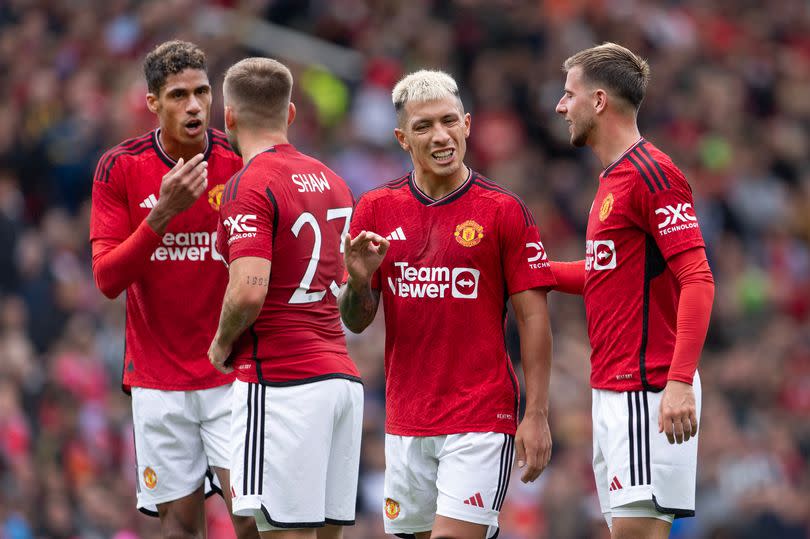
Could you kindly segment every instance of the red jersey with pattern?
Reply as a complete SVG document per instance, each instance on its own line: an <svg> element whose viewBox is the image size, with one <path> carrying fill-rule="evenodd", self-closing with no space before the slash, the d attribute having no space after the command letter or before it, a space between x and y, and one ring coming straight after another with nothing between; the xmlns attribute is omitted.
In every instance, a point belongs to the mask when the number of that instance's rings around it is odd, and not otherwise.
<svg viewBox="0 0 810 539"><path fill-rule="evenodd" d="M227 281L227 272L215 247L220 195L225 183L241 166L241 158L233 152L223 133L209 128L205 156L208 163L208 188L194 204L171 220L142 277L128 287L126 293L126 317L123 383L125 389L131 386L168 390L190 390L211 388L232 382L233 376L221 375L208 361L207 352L218 323L218 314ZM176 164L160 146L158 129L139 137L128 140L106 152L98 163L93 183L90 239L123 242L140 224L157 202L162 179Z"/></svg>
<svg viewBox="0 0 810 539"><path fill-rule="evenodd" d="M666 260L682 251L705 246L693 205L692 191L684 176L668 157L645 139L641 139L601 174L598 188L590 213L586 236L586 273L584 295L589 337L591 344L591 387L618 391L659 390L665 387L674 349L679 286L676 277L666 264Z"/></svg>
<svg viewBox="0 0 810 539"><path fill-rule="evenodd" d="M371 284L381 291L385 318L386 432L397 435L428 436L470 432L515 433L518 416L519 386L504 344L506 301L510 295L533 288L555 285L535 221L519 197L472 171L466 182L441 200L433 200L418 189L410 175L368 192L359 201L351 225L352 238L365 229L389 238L391 245Z"/></svg>
<svg viewBox="0 0 810 539"><path fill-rule="evenodd" d="M337 303L339 288L345 272L342 238L348 231L354 203L351 191L341 178L319 161L297 151L291 144L275 146L252 158L237 175L228 182L224 191L219 228L219 248L228 263L242 257L260 257L271 261L270 281L265 301L257 320L235 343L231 357L239 380L270 385L288 385L338 377L359 381L359 373L348 355Z"/></svg>

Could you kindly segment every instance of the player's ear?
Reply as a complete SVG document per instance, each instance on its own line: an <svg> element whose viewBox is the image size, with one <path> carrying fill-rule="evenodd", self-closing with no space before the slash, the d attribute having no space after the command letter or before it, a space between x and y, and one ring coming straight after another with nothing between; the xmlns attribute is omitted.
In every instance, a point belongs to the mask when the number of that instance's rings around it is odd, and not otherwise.
<svg viewBox="0 0 810 539"><path fill-rule="evenodd" d="M227 104L224 108L224 114L225 126L229 131L233 131L235 127L236 123L236 119L234 111L232 107Z"/></svg>
<svg viewBox="0 0 810 539"><path fill-rule="evenodd" d="M406 140L405 133L399 128L395 128L394 131L395 136L402 149L409 153L410 147Z"/></svg>
<svg viewBox="0 0 810 539"><path fill-rule="evenodd" d="M471 124L471 117L470 113L465 113L464 118L464 134L465 138L468 138L470 134Z"/></svg>
<svg viewBox="0 0 810 539"><path fill-rule="evenodd" d="M150 92L146 96L146 101L148 109L153 113L156 114L159 112L159 98L154 94Z"/></svg>
<svg viewBox="0 0 810 539"><path fill-rule="evenodd" d="M296 108L293 102L290 102L288 107L288 111L287 126L289 127L294 122L296 115Z"/></svg>
<svg viewBox="0 0 810 539"><path fill-rule="evenodd" d="M602 89L597 89L594 93L594 97L595 101L594 106L595 112L598 114L602 113L605 109L607 105L608 97L607 93Z"/></svg>

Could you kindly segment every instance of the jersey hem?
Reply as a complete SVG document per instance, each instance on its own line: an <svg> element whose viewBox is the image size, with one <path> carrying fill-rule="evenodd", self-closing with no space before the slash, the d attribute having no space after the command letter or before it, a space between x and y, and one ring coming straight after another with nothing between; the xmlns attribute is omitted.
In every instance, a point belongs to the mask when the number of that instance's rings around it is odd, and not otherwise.
<svg viewBox="0 0 810 539"><path fill-rule="evenodd" d="M190 386L182 385L176 385L156 384L145 382L136 382L124 381L123 385L130 388L138 387L139 388L160 390L167 391L195 391L215 388L231 384L236 379L231 374L230 379L223 381L213 381L210 383L198 384L194 384Z"/></svg>
<svg viewBox="0 0 810 539"><path fill-rule="evenodd" d="M416 437L440 436L473 433L497 433L515 436L517 428L499 428L491 426L480 426L452 428L420 429L404 428L399 428L386 425L385 433L390 435Z"/></svg>
<svg viewBox="0 0 810 539"><path fill-rule="evenodd" d="M278 381L266 380L263 376L257 375L257 380L252 380L253 377L244 377L252 379L250 380L237 376L237 379L246 383L256 383L270 387L288 387L307 384L314 383L331 379L342 379L363 385L362 379L358 376L344 373L330 373L306 378L282 381Z"/></svg>

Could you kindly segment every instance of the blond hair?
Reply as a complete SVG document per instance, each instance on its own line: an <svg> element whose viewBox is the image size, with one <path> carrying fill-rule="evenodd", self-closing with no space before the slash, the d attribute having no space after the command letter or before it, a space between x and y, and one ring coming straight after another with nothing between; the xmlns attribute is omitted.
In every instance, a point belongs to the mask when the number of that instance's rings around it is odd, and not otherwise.
<svg viewBox="0 0 810 539"><path fill-rule="evenodd" d="M569 57L563 64L563 71L567 72L576 67L581 67L584 80L592 84L602 85L610 92L624 100L637 111L643 101L650 76L650 70L648 62L625 47L611 42L607 42L597 46L583 50Z"/></svg>
<svg viewBox="0 0 810 539"><path fill-rule="evenodd" d="M287 118L293 83L292 73L284 64L270 58L254 57L241 60L227 70L223 84L223 92L226 104L234 109L241 123L249 127L286 128Z"/></svg>
<svg viewBox="0 0 810 539"><path fill-rule="evenodd" d="M463 113L463 105L460 100L458 87L456 81L448 74L442 71L434 70L419 70L404 77L395 85L392 91L392 100L401 126L403 122L405 105L409 102L421 102L432 101L449 97L453 97L457 99Z"/></svg>

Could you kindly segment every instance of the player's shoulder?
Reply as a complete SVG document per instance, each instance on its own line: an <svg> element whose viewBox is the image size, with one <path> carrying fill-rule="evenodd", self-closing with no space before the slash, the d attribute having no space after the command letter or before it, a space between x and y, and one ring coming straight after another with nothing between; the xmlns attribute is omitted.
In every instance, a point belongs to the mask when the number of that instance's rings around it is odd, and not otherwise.
<svg viewBox="0 0 810 539"><path fill-rule="evenodd" d="M108 183L112 173L117 167L121 167L135 160L139 160L145 155L154 155L154 130L136 137L130 138L120 143L104 152L98 162L94 177L94 181L102 183Z"/></svg>
<svg viewBox="0 0 810 539"><path fill-rule="evenodd" d="M229 142L224 132L214 128L209 128L208 132L211 151L210 156L227 160L239 164L241 167L242 161L240 155L236 154Z"/></svg>
<svg viewBox="0 0 810 539"><path fill-rule="evenodd" d="M622 159L604 172L602 176L606 177L612 173L611 169L622 170L641 187L651 193L655 193L677 188L689 187L685 177L679 168L675 165L670 156L645 139L642 139L627 152Z"/></svg>
<svg viewBox="0 0 810 539"><path fill-rule="evenodd" d="M507 188L475 171L471 171L471 189L472 193L476 198L492 200L496 204L509 210L519 211L523 216L528 226L535 221L534 220L524 201L516 194Z"/></svg>
<svg viewBox="0 0 810 539"><path fill-rule="evenodd" d="M385 182L378 186L362 194L358 200L358 205L360 202L369 203L382 199L387 199L393 197L407 196L409 192L409 188L411 173L408 173L396 179Z"/></svg>

